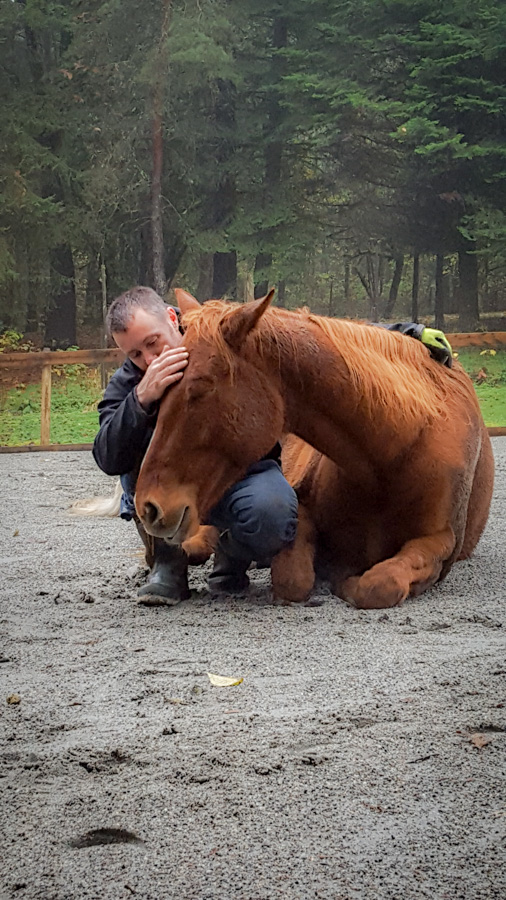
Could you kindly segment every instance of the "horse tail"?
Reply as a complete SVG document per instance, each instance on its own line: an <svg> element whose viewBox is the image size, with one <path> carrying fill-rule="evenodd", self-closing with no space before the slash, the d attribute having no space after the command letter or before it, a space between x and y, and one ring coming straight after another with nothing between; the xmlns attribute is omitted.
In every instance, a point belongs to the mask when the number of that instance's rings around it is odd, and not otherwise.
<svg viewBox="0 0 506 900"><path fill-rule="evenodd" d="M69 508L69 512L76 515L85 516L110 517L119 516L121 499L123 491L121 482L118 478L113 495L110 497L95 497L74 501Z"/></svg>

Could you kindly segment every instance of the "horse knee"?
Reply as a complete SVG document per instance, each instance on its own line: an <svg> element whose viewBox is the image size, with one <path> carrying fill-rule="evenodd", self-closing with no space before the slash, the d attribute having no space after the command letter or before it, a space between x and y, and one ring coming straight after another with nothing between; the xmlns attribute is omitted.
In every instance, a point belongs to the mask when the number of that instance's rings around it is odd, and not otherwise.
<svg viewBox="0 0 506 900"><path fill-rule="evenodd" d="M309 597L314 585L315 576L313 564L313 554L308 550L302 553L298 553L290 548L276 555L272 562L271 571L273 594L277 601L296 603L305 602Z"/></svg>

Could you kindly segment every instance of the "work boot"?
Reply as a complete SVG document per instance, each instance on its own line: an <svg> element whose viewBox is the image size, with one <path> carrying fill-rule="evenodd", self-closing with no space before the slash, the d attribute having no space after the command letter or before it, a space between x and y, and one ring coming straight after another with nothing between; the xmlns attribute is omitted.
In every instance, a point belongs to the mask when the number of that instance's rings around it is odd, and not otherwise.
<svg viewBox="0 0 506 900"><path fill-rule="evenodd" d="M213 593L235 593L245 591L249 586L249 579L246 573L251 560L234 554L234 550L239 549L227 531L220 538L214 557L214 566L209 579L209 590Z"/></svg>
<svg viewBox="0 0 506 900"><path fill-rule="evenodd" d="M152 596L163 598L174 603L190 598L187 574L188 570L188 560L186 555L180 547L166 543L163 539L156 538L146 533L141 522L136 517L135 521L138 531L146 550L146 562L151 570L146 584L139 589L138 596L148 598Z"/></svg>

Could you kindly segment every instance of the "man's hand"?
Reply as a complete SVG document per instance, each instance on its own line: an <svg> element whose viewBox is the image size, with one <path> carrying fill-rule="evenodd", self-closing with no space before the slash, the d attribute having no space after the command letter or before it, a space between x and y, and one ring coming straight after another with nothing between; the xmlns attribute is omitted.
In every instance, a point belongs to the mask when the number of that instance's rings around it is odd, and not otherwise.
<svg viewBox="0 0 506 900"><path fill-rule="evenodd" d="M448 340L442 331L425 327L421 336L421 341L429 350L432 356L439 362L451 368L453 359L452 348Z"/></svg>
<svg viewBox="0 0 506 900"><path fill-rule="evenodd" d="M159 356L151 362L136 389L137 398L141 406L146 410L154 402L159 400L169 386L182 378L183 372L188 363L188 352L184 346L171 349L166 347Z"/></svg>

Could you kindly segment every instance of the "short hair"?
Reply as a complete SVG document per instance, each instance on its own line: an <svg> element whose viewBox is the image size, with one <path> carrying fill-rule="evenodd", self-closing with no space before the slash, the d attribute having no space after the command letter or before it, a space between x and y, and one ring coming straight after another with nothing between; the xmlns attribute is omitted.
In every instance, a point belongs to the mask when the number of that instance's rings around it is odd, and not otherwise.
<svg viewBox="0 0 506 900"><path fill-rule="evenodd" d="M137 308L141 308L161 318L164 316L167 306L163 300L153 289L143 286L136 286L117 297L112 303L107 312L106 321L107 330L110 337L114 333L125 332Z"/></svg>

